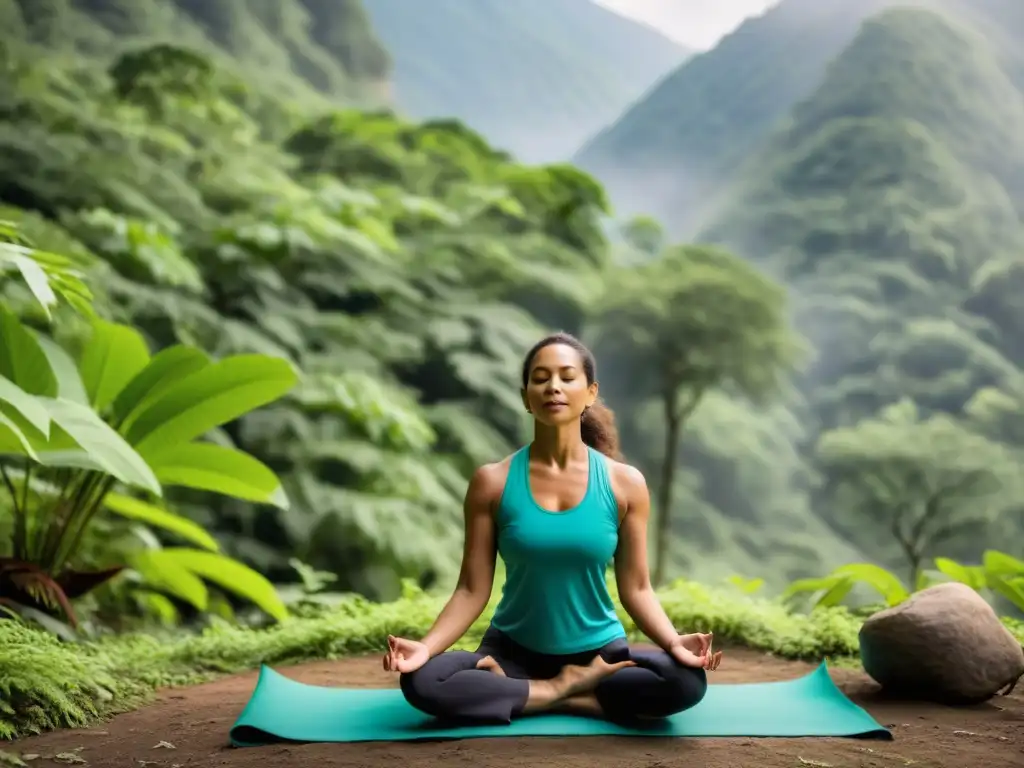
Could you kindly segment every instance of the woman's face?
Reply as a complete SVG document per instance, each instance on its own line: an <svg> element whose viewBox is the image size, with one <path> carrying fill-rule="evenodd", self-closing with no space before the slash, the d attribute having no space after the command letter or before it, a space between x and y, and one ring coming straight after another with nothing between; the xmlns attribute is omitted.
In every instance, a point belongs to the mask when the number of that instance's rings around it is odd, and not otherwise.
<svg viewBox="0 0 1024 768"><path fill-rule="evenodd" d="M524 405L535 418L543 423L554 426L569 423L580 418L584 410L595 402L598 390L597 383L588 384L581 355L572 347L564 344L550 344L537 352L531 364L526 388L523 392Z"/></svg>

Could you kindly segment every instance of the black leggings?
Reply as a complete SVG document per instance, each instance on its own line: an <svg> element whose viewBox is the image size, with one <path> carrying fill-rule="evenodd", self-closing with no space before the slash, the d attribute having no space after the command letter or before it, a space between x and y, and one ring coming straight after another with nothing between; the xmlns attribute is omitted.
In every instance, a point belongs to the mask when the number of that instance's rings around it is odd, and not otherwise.
<svg viewBox="0 0 1024 768"><path fill-rule="evenodd" d="M412 706L429 715L446 720L507 724L522 713L529 695L529 680L553 679L565 665L586 665L600 654L609 664L630 659L637 665L619 670L600 681L594 692L604 714L609 720L627 722L639 719L662 718L689 709L701 701L708 687L704 669L681 666L664 651L631 648L625 639L616 640L598 649L566 656L555 656L536 653L521 646L491 627L485 634L477 651L449 651L434 657L418 670L400 675L400 685L406 699ZM484 656L490 656L502 667L506 677L475 667Z"/></svg>

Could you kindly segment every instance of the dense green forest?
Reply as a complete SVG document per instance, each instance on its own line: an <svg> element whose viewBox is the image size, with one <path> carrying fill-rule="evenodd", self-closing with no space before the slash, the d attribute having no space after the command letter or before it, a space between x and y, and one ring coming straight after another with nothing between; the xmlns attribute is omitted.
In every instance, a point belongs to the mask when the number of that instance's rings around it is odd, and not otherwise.
<svg viewBox="0 0 1024 768"><path fill-rule="evenodd" d="M607 124L665 74L682 62L690 52L653 29L600 7L590 0L473 0L426 0L412 4L401 0L365 0L372 24L394 59L394 99L400 110L417 119L451 117L462 120L497 146L528 162L562 160L570 156L587 136Z"/></svg>
<svg viewBox="0 0 1024 768"><path fill-rule="evenodd" d="M295 392L221 429L219 438L257 457L279 475L289 504L281 508L174 491L173 501L235 557L280 583L330 571L335 589L388 597L407 576L425 585L449 582L459 561L461 493L472 467L505 454L528 436L514 379L520 355L539 334L558 327L591 339L602 356L604 393L618 412L627 458L645 471L663 508L659 575L761 578L776 588L839 563L875 560L914 578L932 555L978 560L994 530L1014 535L1014 454L988 427L1004 429L1017 385L1010 300L993 305L994 292L1012 275L1017 216L1006 195L1015 183L1015 86L981 44L935 17L891 15L871 21L829 69L829 78L750 167L701 239L723 243L768 269L762 276L723 251L669 246L660 226L638 219L615 246L603 234L610 211L598 181L567 165L522 166L456 121L408 123L389 114L283 99L210 40L196 48L128 46L115 58L76 54L43 57L30 36L5 38L3 213L37 247L87 260L100 316L138 328L152 351L187 342L215 356L257 353L288 359L304 374ZM378 65L343 64L350 96L388 78L375 54ZM32 316L24 284L7 280L4 300ZM846 254L866 247L888 258L845 269ZM902 467L877 498L879 465ZM901 529L889 518L901 503L914 508ZM934 122L938 103L947 133L913 129ZM963 488L934 487L933 473L943 480L963 475ZM953 62L940 54L951 46L970 54ZM938 499L924 526L917 506ZM921 218L905 231L896 211ZM964 136L994 137L956 150ZM1002 189L978 169L1004 174ZM967 496L971 519L954 516ZM950 453L927 452L941 441ZM888 257L896 246L906 263Z"/></svg>
<svg viewBox="0 0 1024 768"><path fill-rule="evenodd" d="M849 32L851 40L813 77L778 66L761 68L759 78L774 78L776 103L731 123L743 136L714 131L700 106L678 110L676 120L694 120L692 131L673 134L674 147L634 139L632 146L679 180L680 189L694 179L708 181L703 204L666 219L698 241L726 245L787 286L795 326L816 352L797 377L786 419L801 427L787 434L775 430L780 455L797 457L788 469L774 459L785 497L802 500L847 542L887 565L919 563L928 551L974 560L987 541L1021 541L1019 470L1022 371L1019 296L1021 229L1024 96L1017 61L987 27L1013 10L1005 3L978 3L972 16L917 10L889 10L856 24L874 5L850 1L791 19L805 5L796 0L746 24L712 53L684 67L662 85L735 93L727 78L742 77L747 88L762 82L741 69L775 46L792 46L801 32L824 31L801 55L827 57L827 48ZM734 514L738 507L714 486L718 475L692 437L712 415L705 407L694 416L683 465L701 470L705 499ZM655 94L604 136L628 141L628 130L669 130L642 117L663 98ZM734 66L711 71L714 57L728 54ZM621 167L622 173L646 173L642 160ZM693 169L687 153L716 165ZM738 98L736 108L755 110L756 103ZM820 80L805 96L794 98L814 80Z"/></svg>
<svg viewBox="0 0 1024 768"><path fill-rule="evenodd" d="M387 632L423 633L460 564L462 498L470 472L530 439L516 379L522 353L554 328L579 334L599 352L602 392L616 412L627 460L644 470L655 498L654 565L666 608L679 626L700 622L726 637L791 656L855 655L858 616L833 607L865 582L890 605L936 579L957 579L984 591L1004 614L1024 610L1020 466L1024 453L1024 366L1020 211L1024 203L1024 74L1005 45L982 31L1011 6L990 1L965 25L921 9L869 14L867 0L828 6L788 0L670 78L662 88L703 71L699 91L714 100L745 67L790 89L781 101L750 80L750 94L699 122L700 99L678 100L693 144L659 160L664 169L686 168L686 152L699 152L718 174L707 204L693 220L633 218L609 238L614 211L599 180L570 164L526 165L456 118L412 122L385 110L392 65L359 2L0 2L0 610L72 640L81 629L96 643L78 654L13 621L0 621L0 684L31 703L18 709L0 702L0 736L83 721L105 697L120 706L156 685L310 656L376 649ZM811 74L743 54L792 48L795 18L806 35L825 29ZM809 593L821 611L796 614L772 598L788 584L785 598ZM160 625L177 639L157 646Z"/></svg>
<svg viewBox="0 0 1024 768"><path fill-rule="evenodd" d="M88 57L108 61L121 52L156 42L172 42L198 50L284 100L319 103L338 98L361 104L378 104L387 100L390 57L373 32L361 0L99 0L0 0L0 31L8 42L30 42L45 49L52 56Z"/></svg>

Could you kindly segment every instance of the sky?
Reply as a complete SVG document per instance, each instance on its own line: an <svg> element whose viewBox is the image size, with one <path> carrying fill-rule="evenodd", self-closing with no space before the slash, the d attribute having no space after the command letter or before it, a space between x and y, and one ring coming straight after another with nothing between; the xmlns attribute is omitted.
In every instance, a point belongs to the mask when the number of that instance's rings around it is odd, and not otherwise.
<svg viewBox="0 0 1024 768"><path fill-rule="evenodd" d="M775 4L778 0L593 0L623 15L645 22L658 29L664 34L691 48L699 50L706 50L714 46L721 37L735 29L743 19L761 12L766 8Z"/></svg>

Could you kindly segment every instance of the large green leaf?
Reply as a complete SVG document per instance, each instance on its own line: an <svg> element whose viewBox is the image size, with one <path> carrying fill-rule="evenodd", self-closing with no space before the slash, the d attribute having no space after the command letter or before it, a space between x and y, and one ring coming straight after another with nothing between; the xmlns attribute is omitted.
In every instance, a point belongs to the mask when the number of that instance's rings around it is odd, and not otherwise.
<svg viewBox="0 0 1024 768"><path fill-rule="evenodd" d="M1016 558L1008 554L995 550L988 550L983 553L983 566L989 573L1004 577L1014 578L1015 577L1024 576L1024 561Z"/></svg>
<svg viewBox="0 0 1024 768"><path fill-rule="evenodd" d="M0 412L0 455L7 454L26 455L36 461L40 460L31 441L18 424Z"/></svg>
<svg viewBox="0 0 1024 768"><path fill-rule="evenodd" d="M257 572L237 561L217 553L181 548L170 548L152 552L152 555L160 562L171 562L217 585L223 589L251 602L272 617L280 621L287 619L288 611L272 583Z"/></svg>
<svg viewBox="0 0 1024 768"><path fill-rule="evenodd" d="M32 252L30 248L12 243L0 242L0 272L4 271L4 261L12 264L21 274L33 295L42 307L47 317L51 318L51 309L57 302L57 298L50 284L49 278L42 266L28 255Z"/></svg>
<svg viewBox="0 0 1024 768"><path fill-rule="evenodd" d="M14 410L45 437L49 436L50 418L48 411L40 401L4 376L0 375L0 406L6 405Z"/></svg>
<svg viewBox="0 0 1024 768"><path fill-rule="evenodd" d="M47 359L57 383L56 397L76 402L87 406L89 401L75 362L63 348L51 339L41 334L35 334L36 339Z"/></svg>
<svg viewBox="0 0 1024 768"><path fill-rule="evenodd" d="M855 586L855 582L852 577L847 576L845 577L835 577L835 581L815 603L815 609L833 607L840 605L846 598Z"/></svg>
<svg viewBox="0 0 1024 768"><path fill-rule="evenodd" d="M92 410L86 406L66 400L48 398L41 400L47 408L54 425L50 440L38 451L41 462L49 466L62 466L92 469L104 472L129 485L138 486L161 496L161 487L150 467L127 442Z"/></svg>
<svg viewBox="0 0 1024 768"><path fill-rule="evenodd" d="M158 462L160 452L169 450L194 439L253 410L276 400L285 394L296 384L298 377L290 363L282 359L258 355L238 355L207 366L166 390L140 414L128 430L128 440L144 458Z"/></svg>
<svg viewBox="0 0 1024 768"><path fill-rule="evenodd" d="M271 504L283 509L288 509L288 499L277 476L265 465L254 457L238 450L209 443L184 443L159 454L150 464L162 486L181 486L218 493L253 502Z"/></svg>
<svg viewBox="0 0 1024 768"><path fill-rule="evenodd" d="M90 402L97 411L103 411L150 362L149 350L141 334L133 328L97 319L93 325L93 333L83 352L79 363L82 377Z"/></svg>
<svg viewBox="0 0 1024 768"><path fill-rule="evenodd" d="M196 522L169 511L130 496L109 492L104 499L104 506L110 511L119 515L175 534L202 548L215 552L219 550L219 545L212 535Z"/></svg>
<svg viewBox="0 0 1024 768"><path fill-rule="evenodd" d="M206 586L200 578L174 559L166 556L167 550L154 549L138 551L131 559L132 567L141 574L148 586L167 593L191 605L199 611L207 610L209 603L209 594Z"/></svg>
<svg viewBox="0 0 1024 768"><path fill-rule="evenodd" d="M837 567L832 574L836 576L846 576L857 582L866 584L879 592L889 606L897 605L909 597L909 592L896 575L872 563L855 563Z"/></svg>
<svg viewBox="0 0 1024 768"><path fill-rule="evenodd" d="M0 304L0 374L32 395L51 397L57 394L57 382L45 354L34 335L9 311Z"/></svg>
<svg viewBox="0 0 1024 768"><path fill-rule="evenodd" d="M130 427L135 418L166 391L187 377L210 365L210 360L204 352L197 348L181 345L176 345L162 350L152 357L147 366L137 373L118 394L113 404L114 416L121 421L121 428L122 435Z"/></svg>
<svg viewBox="0 0 1024 768"><path fill-rule="evenodd" d="M981 590L986 586L985 570L979 566L966 566L948 558L939 557L934 560L937 570L952 579L971 587L976 590Z"/></svg>

